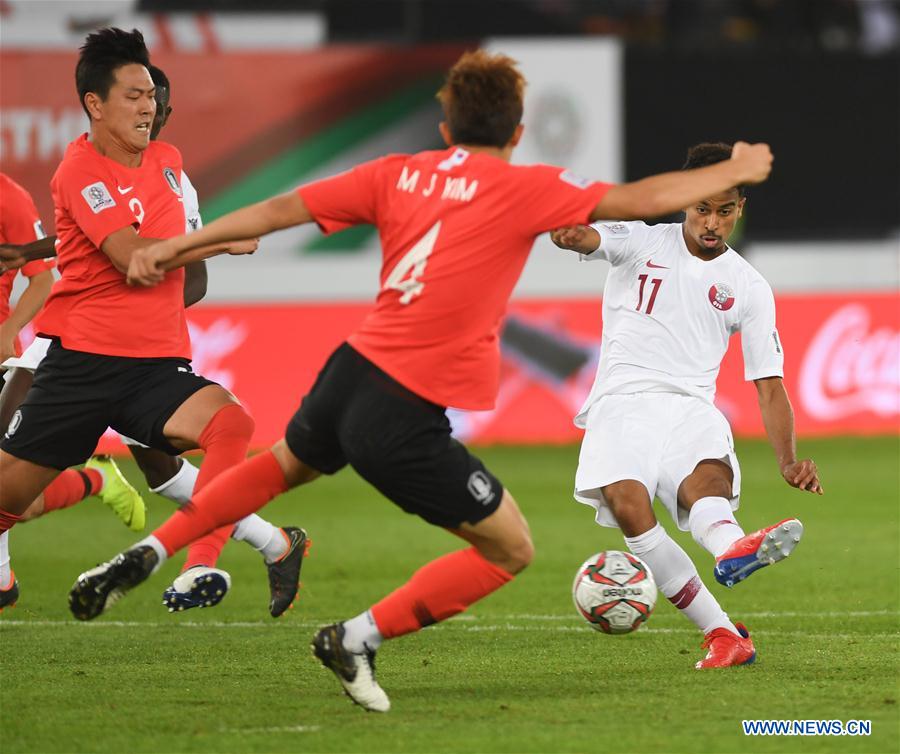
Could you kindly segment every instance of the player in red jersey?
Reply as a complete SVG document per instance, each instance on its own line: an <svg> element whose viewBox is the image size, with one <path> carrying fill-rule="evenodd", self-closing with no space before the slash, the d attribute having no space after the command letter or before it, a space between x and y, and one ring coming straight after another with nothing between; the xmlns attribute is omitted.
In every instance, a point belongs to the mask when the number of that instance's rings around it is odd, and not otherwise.
<svg viewBox="0 0 900 754"><path fill-rule="evenodd" d="M147 52L141 33L106 29L88 36L76 69L76 82L83 107L91 120L91 133L70 144L51 184L55 206L61 280L56 284L34 329L54 341L36 374L33 385L0 446L0 533L15 524L34 498L66 467L85 461L108 425L148 445L175 455L197 446L207 452L195 488L245 457L254 422L229 392L190 371L190 350L183 304L183 270L175 270L154 290L137 290L126 285L124 273L135 250L185 231L181 183L181 156L173 146L149 139L156 108ZM229 525L194 544L188 566L194 566L183 591L200 605L216 604L227 589L227 574L200 564L214 561L232 529ZM209 252L252 253L256 240L215 245ZM301 542L292 541L284 558L296 553Z"/></svg>
<svg viewBox="0 0 900 754"><path fill-rule="evenodd" d="M138 531L144 527L144 504L138 493L122 477L115 465L110 462L105 468L87 467L83 470L66 470L53 481L30 507L25 517L32 518L45 512L68 507L97 493L126 523L140 523L132 529ZM15 311L10 310L9 300L16 272L13 268L0 276L0 362L17 357L20 351L18 335L23 326L32 320L47 298L53 282L52 269L56 263L51 258L28 262L19 268L30 282L19 299ZM0 172L0 244L22 246L45 238L43 227L32 198L24 188ZM0 609L16 604L19 594L19 586L10 564L8 531L0 534ZM22 393L16 394L16 377L3 372L0 394L0 427L7 428L14 419L14 411L21 401Z"/></svg>
<svg viewBox="0 0 900 754"><path fill-rule="evenodd" d="M158 563L200 535L259 508L284 491L348 465L403 509L450 531L473 545L426 564L404 585L355 618L320 629L313 641L314 655L335 674L354 701L369 710L386 711L391 704L374 677L374 653L383 639L397 637L450 617L507 583L531 561L533 550L528 526L511 495L477 458L451 436L445 406L485 410L493 405L499 381L498 331L507 302L536 236L572 220L664 214L735 184L765 180L772 160L767 145L741 145L730 162L694 171L672 173L621 186L590 182L552 165L514 166L508 162L522 132L523 78L509 58L478 52L465 54L451 70L440 95L446 119L439 128L449 148L412 155L392 155L222 217L197 234L164 242L134 255L128 278L137 284L156 284L166 266L192 261L205 253L199 246L237 235L259 234L314 221L327 233L365 222L379 228L383 252L381 287L374 309L355 333L333 353L276 446L226 472L151 536L76 582L70 595L76 617L91 618L103 611L109 602L148 577Z"/></svg>

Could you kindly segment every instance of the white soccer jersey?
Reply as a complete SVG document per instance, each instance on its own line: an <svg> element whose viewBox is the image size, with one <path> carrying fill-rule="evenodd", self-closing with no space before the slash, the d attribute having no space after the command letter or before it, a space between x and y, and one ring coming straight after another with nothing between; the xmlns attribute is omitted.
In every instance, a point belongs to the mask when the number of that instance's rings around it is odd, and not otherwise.
<svg viewBox="0 0 900 754"><path fill-rule="evenodd" d="M196 231L203 227L202 221L199 210L199 202L197 192L186 173L182 170L181 179L182 198L185 215L185 233L188 234Z"/></svg>
<svg viewBox="0 0 900 754"><path fill-rule="evenodd" d="M603 395L645 392L671 392L697 396L712 403L720 365L733 332L741 331L745 380L783 375L783 353L776 327L774 298L768 282L746 261L730 248L713 260L705 261L691 255L685 243L681 224L647 225L641 222L615 222L594 224L602 239L599 249L583 258L608 260L612 265L603 294L602 313L603 322L600 361L593 387L574 423L583 428L588 410Z"/></svg>

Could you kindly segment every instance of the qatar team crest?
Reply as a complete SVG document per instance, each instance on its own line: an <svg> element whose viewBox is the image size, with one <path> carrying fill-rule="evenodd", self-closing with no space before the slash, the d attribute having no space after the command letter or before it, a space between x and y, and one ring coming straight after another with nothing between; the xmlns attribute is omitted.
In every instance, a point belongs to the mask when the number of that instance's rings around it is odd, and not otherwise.
<svg viewBox="0 0 900 754"><path fill-rule="evenodd" d="M708 296L710 302L712 306L721 311L727 311L735 304L734 292L732 288L726 284L722 283L716 283L709 289Z"/></svg>

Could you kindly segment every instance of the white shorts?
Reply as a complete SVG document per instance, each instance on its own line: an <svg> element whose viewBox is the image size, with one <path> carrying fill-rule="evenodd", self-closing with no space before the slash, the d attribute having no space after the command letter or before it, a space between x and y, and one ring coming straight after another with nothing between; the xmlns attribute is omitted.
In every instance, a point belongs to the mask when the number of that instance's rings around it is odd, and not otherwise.
<svg viewBox="0 0 900 754"><path fill-rule="evenodd" d="M2 363L3 369L21 368L25 369L33 373L46 355L48 349L52 342L50 338L36 337L20 356L16 357L11 357Z"/></svg>
<svg viewBox="0 0 900 754"><path fill-rule="evenodd" d="M51 339L38 336L32 342L19 357L12 357L3 362L1 366L5 369L22 368L34 373L40 363L46 355L48 349L52 342ZM135 440L120 434L119 436L123 444L128 445L142 447L149 447Z"/></svg>
<svg viewBox="0 0 900 754"><path fill-rule="evenodd" d="M601 491L602 487L621 480L634 479L645 486L651 499L657 497L681 530L688 531L689 512L677 505L677 492L683 480L692 473L700 461L711 459L720 460L730 465L734 477L731 502L732 510L739 508L740 472L730 427L724 416L711 404L699 398L672 393L637 393L633 394L604 396L589 409L575 480L575 499L596 509L596 522L604 526L618 527Z"/></svg>

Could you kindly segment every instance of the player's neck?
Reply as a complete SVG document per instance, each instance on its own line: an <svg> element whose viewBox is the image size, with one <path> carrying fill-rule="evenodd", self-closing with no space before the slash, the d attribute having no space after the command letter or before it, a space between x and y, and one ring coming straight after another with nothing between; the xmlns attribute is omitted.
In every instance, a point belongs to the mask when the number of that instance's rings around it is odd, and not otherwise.
<svg viewBox="0 0 900 754"><path fill-rule="evenodd" d="M105 131L92 130L90 134L89 139L95 149L100 155L131 168L140 167L142 159L143 150L135 152L134 148L123 144L117 140L109 133Z"/></svg>
<svg viewBox="0 0 900 754"><path fill-rule="evenodd" d="M452 148L460 148L465 150L470 153L480 153L487 154L507 162L511 162L512 146L507 146L502 148L482 145L453 144Z"/></svg>

